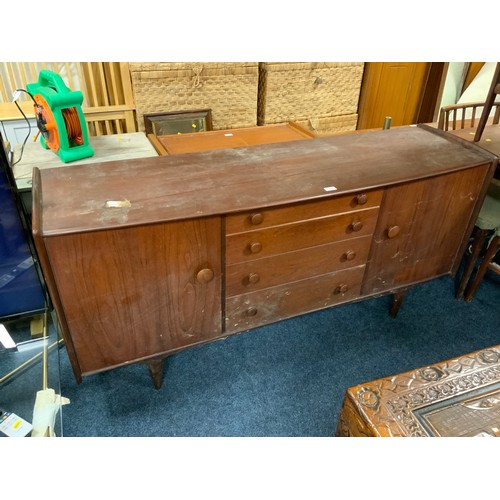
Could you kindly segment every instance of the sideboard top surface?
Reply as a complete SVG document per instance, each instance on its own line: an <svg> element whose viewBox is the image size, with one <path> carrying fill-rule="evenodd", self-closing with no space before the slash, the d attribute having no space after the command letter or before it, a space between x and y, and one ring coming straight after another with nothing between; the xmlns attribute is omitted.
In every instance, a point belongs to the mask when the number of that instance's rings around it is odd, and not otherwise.
<svg viewBox="0 0 500 500"><path fill-rule="evenodd" d="M412 126L317 138L306 141L298 141L159 157L134 159L42 170L34 169L34 203L35 229L45 236L122 227L229 213L329 197L433 176L494 161L495 156L466 142L425 126Z"/></svg>

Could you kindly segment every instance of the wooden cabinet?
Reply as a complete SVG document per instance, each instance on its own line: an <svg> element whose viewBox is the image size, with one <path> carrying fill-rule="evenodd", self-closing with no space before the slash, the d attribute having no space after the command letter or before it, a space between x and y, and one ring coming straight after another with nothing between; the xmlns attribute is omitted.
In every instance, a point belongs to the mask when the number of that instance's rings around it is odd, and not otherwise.
<svg viewBox="0 0 500 500"><path fill-rule="evenodd" d="M76 378L133 362L147 362L157 387L161 382L161 358L187 347L311 311L389 293L399 297L411 285L456 272L498 159L484 150L429 127L419 126L213 151L45 170L35 169L33 228L39 257L61 325Z"/></svg>

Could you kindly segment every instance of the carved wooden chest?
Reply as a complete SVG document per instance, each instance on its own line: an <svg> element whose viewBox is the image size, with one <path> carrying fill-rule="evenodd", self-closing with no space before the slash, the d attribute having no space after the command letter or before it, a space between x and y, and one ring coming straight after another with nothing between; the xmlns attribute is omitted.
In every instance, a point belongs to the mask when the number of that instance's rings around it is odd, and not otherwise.
<svg viewBox="0 0 500 500"><path fill-rule="evenodd" d="M400 437L437 436L449 437L500 436L500 345L468 354L429 366L351 387L346 392L337 427L337 436Z"/></svg>

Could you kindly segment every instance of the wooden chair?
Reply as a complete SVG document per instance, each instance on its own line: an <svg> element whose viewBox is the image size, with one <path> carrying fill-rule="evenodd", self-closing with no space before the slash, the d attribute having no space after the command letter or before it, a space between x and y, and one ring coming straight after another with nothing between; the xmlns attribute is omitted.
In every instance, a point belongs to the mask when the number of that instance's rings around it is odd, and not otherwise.
<svg viewBox="0 0 500 500"><path fill-rule="evenodd" d="M468 128L473 128L476 124L476 120L483 115L479 115L478 110L483 110L486 102L472 102L474 103L452 104L454 105L443 106L440 110L438 121L438 127L444 131ZM492 120L492 124L498 124L500 119L500 103L494 103L488 112L488 115L492 108L495 108L495 113Z"/></svg>
<svg viewBox="0 0 500 500"><path fill-rule="evenodd" d="M488 119L489 115L494 104L496 98L500 93L500 63L497 63L490 88L486 99L485 103L477 129L475 134L474 141L477 142L480 140ZM497 110L495 114L497 121L493 123L498 123L498 111L499 109L497 104Z"/></svg>
<svg viewBox="0 0 500 500"><path fill-rule="evenodd" d="M463 296L466 301L470 301L488 269L492 267L492 262L500 247L500 185L497 180L493 180L475 224L472 243L463 274L460 279L455 295L458 300ZM500 103L494 103L495 95L491 98L492 91L499 91L500 85L492 85L486 102L479 102L449 105L441 108L438 121L438 127L444 131L475 127L478 108L482 108L480 122L473 141L479 141L492 109L496 108L491 124L498 124L500 116ZM488 245L475 276L472 275L479 257L488 241ZM500 75L498 63L493 82L498 82ZM482 129L480 134L477 133L482 122Z"/></svg>
<svg viewBox="0 0 500 500"><path fill-rule="evenodd" d="M461 298L464 294L464 300L468 302L472 300L472 298L484 276L487 270L491 265L493 260L500 249L500 183L493 181L490 185L479 215L476 221L474 231L473 240L470 250L470 254L467 259L464 271L459 283L456 293L456 299ZM489 237L489 240L485 254L474 277L471 277L477 261Z"/></svg>

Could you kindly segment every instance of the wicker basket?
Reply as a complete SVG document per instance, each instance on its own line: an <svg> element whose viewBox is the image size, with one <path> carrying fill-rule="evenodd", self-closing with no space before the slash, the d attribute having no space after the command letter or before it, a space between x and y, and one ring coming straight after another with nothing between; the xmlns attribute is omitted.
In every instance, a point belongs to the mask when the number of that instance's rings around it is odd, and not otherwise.
<svg viewBox="0 0 500 500"><path fill-rule="evenodd" d="M258 125L294 121L298 122L314 117L328 117L344 115L352 115L357 113L360 90L364 67L364 63L348 63L325 62L321 63L259 63Z"/></svg>
<svg viewBox="0 0 500 500"><path fill-rule="evenodd" d="M144 131L143 114L201 109L212 109L212 123L215 130L220 129L255 126L257 121L258 63L218 63L209 62L199 63L180 62L176 63L130 63L131 78L135 101L138 126L140 131Z"/></svg>
<svg viewBox="0 0 500 500"><path fill-rule="evenodd" d="M306 120L300 120L295 122L303 128L319 136L328 135L345 132L348 132L356 130L358 115L356 114L350 114L352 115L347 115L328 117L313 117Z"/></svg>

